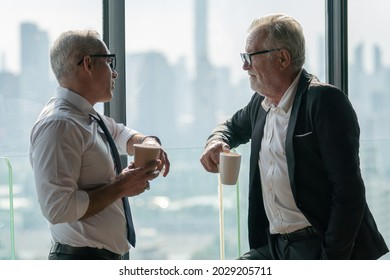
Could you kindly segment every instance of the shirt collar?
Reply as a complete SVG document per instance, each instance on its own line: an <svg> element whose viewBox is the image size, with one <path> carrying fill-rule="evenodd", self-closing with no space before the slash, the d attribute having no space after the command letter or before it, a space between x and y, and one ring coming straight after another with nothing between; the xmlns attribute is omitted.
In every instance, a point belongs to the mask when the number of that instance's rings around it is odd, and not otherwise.
<svg viewBox="0 0 390 280"><path fill-rule="evenodd" d="M267 111L272 107L277 107L281 108L286 114L290 109L292 105L298 85L298 82L302 72L302 68L297 76L289 87L283 95L282 98L277 106L274 106L269 98L265 97L265 98L261 104L265 111Z"/></svg>
<svg viewBox="0 0 390 280"><path fill-rule="evenodd" d="M79 110L87 114L96 114L96 112L92 105L85 98L69 89L61 87L57 87L56 94L57 97L65 100L70 103L74 106Z"/></svg>

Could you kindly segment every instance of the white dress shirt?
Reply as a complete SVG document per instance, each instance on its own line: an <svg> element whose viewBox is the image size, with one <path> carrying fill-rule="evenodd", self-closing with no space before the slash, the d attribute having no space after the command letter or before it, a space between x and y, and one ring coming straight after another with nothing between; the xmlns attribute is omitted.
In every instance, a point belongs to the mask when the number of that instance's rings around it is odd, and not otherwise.
<svg viewBox="0 0 390 280"><path fill-rule="evenodd" d="M48 221L53 242L58 242L77 247L87 247L104 248L121 255L128 251L130 247L126 235L126 220L122 200L118 200L97 214L84 220L78 220L86 213L89 203L89 197L86 190L102 186L112 181L116 176L110 148L103 132L95 120L91 119L90 114L97 114L92 105L85 99L79 95L67 89L58 87L56 97L51 99L43 109L31 132L30 147L30 161L33 168L38 199L43 214ZM126 154L127 141L138 131L130 129L108 117L102 116L121 154Z"/></svg>
<svg viewBox="0 0 390 280"><path fill-rule="evenodd" d="M290 184L286 156L285 147L286 135L292 106L297 88L299 78L301 74L300 73L285 93L277 106L271 103L269 99L265 98L262 103L263 108L268 112L264 129L264 133L259 154L259 163L260 175L264 205L266 214L270 223L270 233L272 234L292 232L305 227L310 226L310 224L295 204Z"/></svg>

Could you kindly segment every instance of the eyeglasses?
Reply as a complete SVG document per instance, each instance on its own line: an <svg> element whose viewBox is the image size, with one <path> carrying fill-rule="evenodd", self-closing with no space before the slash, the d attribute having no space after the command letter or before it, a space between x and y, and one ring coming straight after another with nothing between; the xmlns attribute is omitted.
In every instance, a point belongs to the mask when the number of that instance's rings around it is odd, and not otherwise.
<svg viewBox="0 0 390 280"><path fill-rule="evenodd" d="M275 48L273 49L265 50L256 52L248 53L240 53L241 58L243 62L244 63L248 63L246 64L250 65L252 64L251 57L254 55L262 54L271 52L280 50L279 48Z"/></svg>
<svg viewBox="0 0 390 280"><path fill-rule="evenodd" d="M97 54L95 55L88 55L91 57L106 57L108 58L107 62L112 70L115 70L116 66L116 55L114 54ZM84 57L77 63L77 65L81 65L83 63Z"/></svg>

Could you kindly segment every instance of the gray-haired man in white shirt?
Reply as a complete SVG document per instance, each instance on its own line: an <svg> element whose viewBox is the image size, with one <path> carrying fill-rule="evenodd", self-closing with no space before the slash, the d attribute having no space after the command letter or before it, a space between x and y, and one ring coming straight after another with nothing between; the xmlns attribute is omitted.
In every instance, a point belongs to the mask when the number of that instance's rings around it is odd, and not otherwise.
<svg viewBox="0 0 390 280"><path fill-rule="evenodd" d="M111 100L118 74L115 70L115 55L111 54L97 32L89 30L64 32L54 43L50 55L52 68L59 84L55 97L50 100L42 111L31 132L30 159L33 168L38 198L42 212L49 223L53 245L48 259L121 259L129 250L132 242L127 239L126 218L122 198L141 194L149 185L149 181L155 179L163 170L163 177L168 174L170 165L167 155L163 149L158 160L140 168L135 168L132 163L117 176L108 141L98 124L92 116L99 116L93 107L98 102L107 102ZM133 144L146 142L152 145L161 145L159 139L154 136L147 136L116 122L109 117L101 116L109 131L120 153L133 155Z"/></svg>

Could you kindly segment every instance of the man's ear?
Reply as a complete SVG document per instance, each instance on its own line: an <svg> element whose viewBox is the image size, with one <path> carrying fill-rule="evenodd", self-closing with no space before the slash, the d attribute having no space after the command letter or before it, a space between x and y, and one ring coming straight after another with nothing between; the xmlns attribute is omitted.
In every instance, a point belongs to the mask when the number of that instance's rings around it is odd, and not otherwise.
<svg viewBox="0 0 390 280"><path fill-rule="evenodd" d="M281 68L286 69L291 63L291 56L289 51L285 49L281 49L278 54L278 61L280 62Z"/></svg>
<svg viewBox="0 0 390 280"><path fill-rule="evenodd" d="M85 56L81 65L79 66L83 67L83 69L87 72L91 72L92 68L92 61L90 56Z"/></svg>

